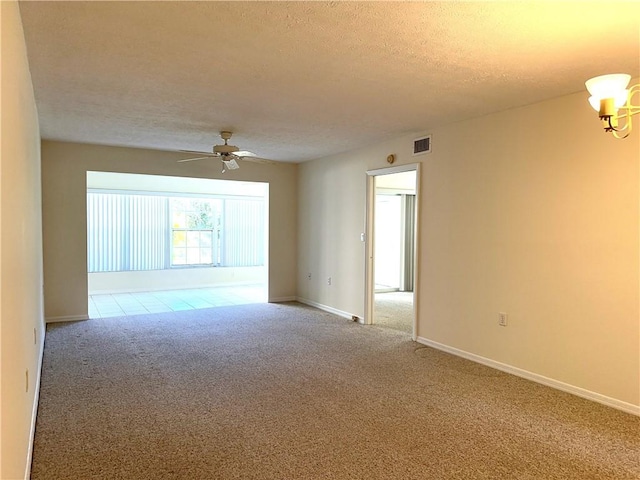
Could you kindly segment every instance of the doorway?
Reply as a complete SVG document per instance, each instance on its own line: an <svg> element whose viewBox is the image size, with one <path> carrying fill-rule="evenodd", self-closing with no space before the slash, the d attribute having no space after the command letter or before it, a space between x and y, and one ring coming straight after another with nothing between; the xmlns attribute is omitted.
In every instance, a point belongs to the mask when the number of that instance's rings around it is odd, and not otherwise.
<svg viewBox="0 0 640 480"><path fill-rule="evenodd" d="M419 164L410 165L369 171L367 190L367 293L365 323L377 325L408 333L415 341L417 337L416 304L417 277L415 268L417 256L417 220Z"/></svg>

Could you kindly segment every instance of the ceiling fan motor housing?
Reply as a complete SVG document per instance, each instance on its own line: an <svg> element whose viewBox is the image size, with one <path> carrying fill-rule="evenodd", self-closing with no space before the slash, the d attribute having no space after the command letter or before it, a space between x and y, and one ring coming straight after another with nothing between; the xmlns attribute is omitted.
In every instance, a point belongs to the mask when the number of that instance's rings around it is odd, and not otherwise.
<svg viewBox="0 0 640 480"><path fill-rule="evenodd" d="M232 132L228 131L221 131L220 134L221 138L225 141L224 145L215 145L213 148L213 152L219 154L224 155L228 155L239 150L238 146L228 145L227 142L232 136Z"/></svg>
<svg viewBox="0 0 640 480"><path fill-rule="evenodd" d="M215 145L212 152L220 154L225 155L233 153L240 150L237 146L229 145L225 145Z"/></svg>

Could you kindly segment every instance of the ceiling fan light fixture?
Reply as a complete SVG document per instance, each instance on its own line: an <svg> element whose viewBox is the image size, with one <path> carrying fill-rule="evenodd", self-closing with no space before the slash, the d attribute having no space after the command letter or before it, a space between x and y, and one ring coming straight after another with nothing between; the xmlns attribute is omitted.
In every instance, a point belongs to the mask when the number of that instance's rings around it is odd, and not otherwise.
<svg viewBox="0 0 640 480"><path fill-rule="evenodd" d="M223 158L222 161L225 169L228 170L232 170L239 169L239 166L235 158L228 158L230 159Z"/></svg>

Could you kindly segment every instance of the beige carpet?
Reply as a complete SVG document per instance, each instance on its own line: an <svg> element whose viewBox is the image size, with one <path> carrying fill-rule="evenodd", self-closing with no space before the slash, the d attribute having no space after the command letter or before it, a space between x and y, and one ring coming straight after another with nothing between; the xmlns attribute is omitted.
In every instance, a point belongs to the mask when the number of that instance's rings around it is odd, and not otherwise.
<svg viewBox="0 0 640 480"><path fill-rule="evenodd" d="M374 323L379 326L393 329L405 332L409 334L413 334L413 292L385 292L385 293L375 293L374 312Z"/></svg>
<svg viewBox="0 0 640 480"><path fill-rule="evenodd" d="M410 342L405 333L373 326L365 327L330 314L296 304L261 304L87 321L48 326L31 479L545 479L640 479L639 418Z"/></svg>

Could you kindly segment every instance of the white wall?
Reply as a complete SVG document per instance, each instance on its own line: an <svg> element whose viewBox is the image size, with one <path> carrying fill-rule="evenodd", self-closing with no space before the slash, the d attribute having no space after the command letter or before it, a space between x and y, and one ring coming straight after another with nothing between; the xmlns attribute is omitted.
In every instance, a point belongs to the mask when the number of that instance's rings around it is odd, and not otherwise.
<svg viewBox="0 0 640 480"><path fill-rule="evenodd" d="M603 133L597 117L586 101L586 92L430 130L433 143L433 153L412 158L411 147L417 132L383 144L301 165L299 175L299 227L298 294L301 299L359 316L364 314L364 245L358 239L365 226L365 170L385 167L386 156L394 152L400 164L422 162L421 184L418 335L422 340L488 359L585 392L590 396L630 411L640 412L639 251L639 180L640 132L634 132L630 138L618 141ZM501 311L509 313L509 327L497 326L497 314ZM332 275L331 287L323 279Z"/></svg>
<svg viewBox="0 0 640 480"><path fill-rule="evenodd" d="M248 182L236 180L228 181L223 179L179 177L138 174L128 174L108 172L87 172L87 188L135 191L178 193L211 194L258 197L268 197L268 185L261 182ZM203 160L203 162L215 162L215 158L211 160Z"/></svg>
<svg viewBox="0 0 640 480"><path fill-rule="evenodd" d="M298 190L298 296L300 300L330 307L363 317L364 299L365 245L359 237L364 232L367 159L376 166L375 159L381 153L369 150L304 163L300 164ZM327 277L332 277L332 285L327 284ZM386 162L386 155L378 160Z"/></svg>
<svg viewBox="0 0 640 480"><path fill-rule="evenodd" d="M0 280L2 294L0 298L0 396L1 400L0 455L0 479L17 479L27 477L30 465L30 448L37 405L37 393L44 334L42 288L42 256L40 170L40 142L37 115L18 4L13 1L1 1L0 5L1 27L1 86L2 92L0 178Z"/></svg>
<svg viewBox="0 0 640 480"><path fill-rule="evenodd" d="M86 171L100 171L205 178L220 178L269 183L269 263L268 267L269 301L294 298L297 254L297 164L267 165L245 162L239 170L222 174L219 160L177 163L177 159L184 158L184 154L150 150L44 141L42 145L42 175L45 300L45 317L51 320L86 318L88 309L86 197Z"/></svg>
<svg viewBox="0 0 640 480"><path fill-rule="evenodd" d="M267 274L266 267L259 266L255 267L207 267L179 268L156 270L88 273L88 294L109 294L127 292L141 292L165 290L198 288L233 285L251 285L260 284L266 286Z"/></svg>

